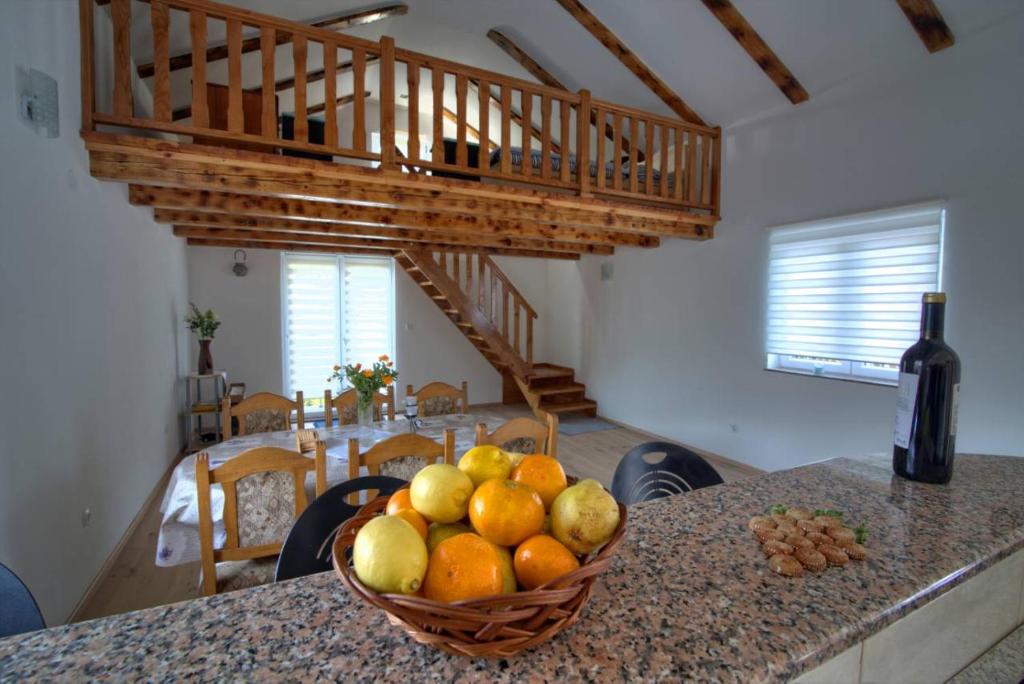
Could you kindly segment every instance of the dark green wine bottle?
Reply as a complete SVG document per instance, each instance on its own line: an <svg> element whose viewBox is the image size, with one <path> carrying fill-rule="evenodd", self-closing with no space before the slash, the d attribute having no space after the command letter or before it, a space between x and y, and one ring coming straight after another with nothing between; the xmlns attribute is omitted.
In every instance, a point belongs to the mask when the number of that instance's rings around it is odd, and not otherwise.
<svg viewBox="0 0 1024 684"><path fill-rule="evenodd" d="M894 436L893 467L895 473L908 479L932 483L947 483L952 478L961 373L960 357L943 341L945 293L928 293L923 295L920 339L903 354L899 367L899 382Z"/></svg>

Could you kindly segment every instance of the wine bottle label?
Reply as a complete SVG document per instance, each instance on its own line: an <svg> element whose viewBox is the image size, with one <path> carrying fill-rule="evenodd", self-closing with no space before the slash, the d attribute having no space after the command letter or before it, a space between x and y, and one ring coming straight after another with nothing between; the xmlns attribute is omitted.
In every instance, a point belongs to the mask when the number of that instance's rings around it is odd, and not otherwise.
<svg viewBox="0 0 1024 684"><path fill-rule="evenodd" d="M903 448L909 448L911 432L917 394L919 375L901 372L899 376L899 382L897 390L897 400L894 431L894 445Z"/></svg>
<svg viewBox="0 0 1024 684"><path fill-rule="evenodd" d="M958 383L953 385L952 397L951 401L950 424L949 435L954 437L957 433L959 398L960 384Z"/></svg>

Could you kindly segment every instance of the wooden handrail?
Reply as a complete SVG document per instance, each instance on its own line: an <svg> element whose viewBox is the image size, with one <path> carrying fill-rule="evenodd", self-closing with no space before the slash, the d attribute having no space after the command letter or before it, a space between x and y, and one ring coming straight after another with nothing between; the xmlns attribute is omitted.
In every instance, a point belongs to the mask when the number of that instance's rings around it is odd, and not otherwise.
<svg viewBox="0 0 1024 684"><path fill-rule="evenodd" d="M348 159L379 161L380 173L395 174L411 168L544 186L588 196L622 198L718 216L721 193L721 130L592 98L588 91L573 92L401 48L386 36L375 42L209 0L149 0L153 43L153 116L134 111L132 68L132 7L136 0L110 0L114 57L99 63L112 65L111 108L97 112L95 92L94 0L81 0L83 131L91 131L98 125L154 130L198 138L212 144L241 144L274 150L293 149ZM172 107L168 48L171 11L188 14L192 95L185 106ZM422 160L419 149L420 117L411 117L408 129L410 148L401 153L395 145L398 91L408 89L408 106L422 113L432 106L420 97L421 76L433 91L432 154ZM278 129L276 91L294 89L296 106L292 139L281 139ZM368 151L367 92L380 96L380 152ZM242 88L242 54L259 49L263 75L259 89ZM207 62L214 46L228 61L227 84L208 83ZM338 74L352 71L352 108L336 111ZM275 55L282 42L291 43L292 73L276 79ZM324 141L311 142L308 114L324 113ZM209 21L224 22L225 45L211 46L206 39ZM306 101L309 82L324 80L325 104ZM351 117L352 141L338 141L341 117ZM255 131L246 115L249 106L262 108ZM508 280L495 276L516 301L525 301ZM306 63L320 51L308 43L323 45L323 66ZM470 135L479 141L477 158L470 164ZM406 64L405 83L396 83L396 64ZM446 116L456 131L452 142L443 134ZM526 303L527 322L537 315ZM492 165L491 139L498 155ZM226 111L213 109L226 100Z"/></svg>
<svg viewBox="0 0 1024 684"><path fill-rule="evenodd" d="M532 318L537 318L537 313L503 271L497 265L489 255L481 255L487 265L513 296L519 302Z"/></svg>

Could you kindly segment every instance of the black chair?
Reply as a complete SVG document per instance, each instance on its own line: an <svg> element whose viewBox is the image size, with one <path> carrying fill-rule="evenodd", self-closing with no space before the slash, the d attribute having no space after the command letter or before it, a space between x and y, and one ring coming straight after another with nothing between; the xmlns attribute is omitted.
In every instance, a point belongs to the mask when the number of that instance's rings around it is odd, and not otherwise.
<svg viewBox="0 0 1024 684"><path fill-rule="evenodd" d="M649 442L635 447L625 455L616 468L612 484L612 493L616 500L625 505L629 505L723 483L723 479L707 461L697 454L681 446L665 442ZM649 463L643 456L652 453L663 453L665 457L654 463Z"/></svg>
<svg viewBox="0 0 1024 684"><path fill-rule="evenodd" d="M17 575L4 565L0 563L0 638L2 638L45 628L44 620L36 602L30 591Z"/></svg>
<svg viewBox="0 0 1024 684"><path fill-rule="evenodd" d="M331 549L337 532L344 522L356 514L359 508L348 503L347 499L350 494L370 490L378 490L381 495L391 494L406 484L405 480L384 476L369 476L352 479L335 485L311 502L298 518L289 532L282 546L276 570L275 581L281 581L331 570Z"/></svg>

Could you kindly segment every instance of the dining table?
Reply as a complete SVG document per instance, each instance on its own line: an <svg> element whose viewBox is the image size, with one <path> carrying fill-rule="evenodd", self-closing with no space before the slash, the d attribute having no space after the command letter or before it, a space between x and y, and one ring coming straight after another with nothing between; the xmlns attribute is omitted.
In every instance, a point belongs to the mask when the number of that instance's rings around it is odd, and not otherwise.
<svg viewBox="0 0 1024 684"><path fill-rule="evenodd" d="M155 565L165 567L200 561L199 519L195 469L196 455L192 454L183 458L173 469L160 506L161 519L156 550ZM376 421L368 425L349 424L315 428L318 438L327 446L327 482L329 486L348 479L348 441L358 439L360 451L364 451L380 441L412 431L414 426L408 419L402 417L395 420ZM504 422L505 418L485 412L442 415L415 419L415 431L419 434L440 442L446 429L453 429L455 434L455 449L457 458L475 445L475 428L478 423L486 423L491 429ZM273 446L293 450L297 449L297 430L289 430L243 435L210 446L203 450L208 455L210 467L214 468L247 450L258 447ZM222 548L227 538L223 519L224 497L222 487L215 483L211 488L211 509L214 525L214 548ZM315 475L309 472L305 485L310 499L315 495Z"/></svg>

